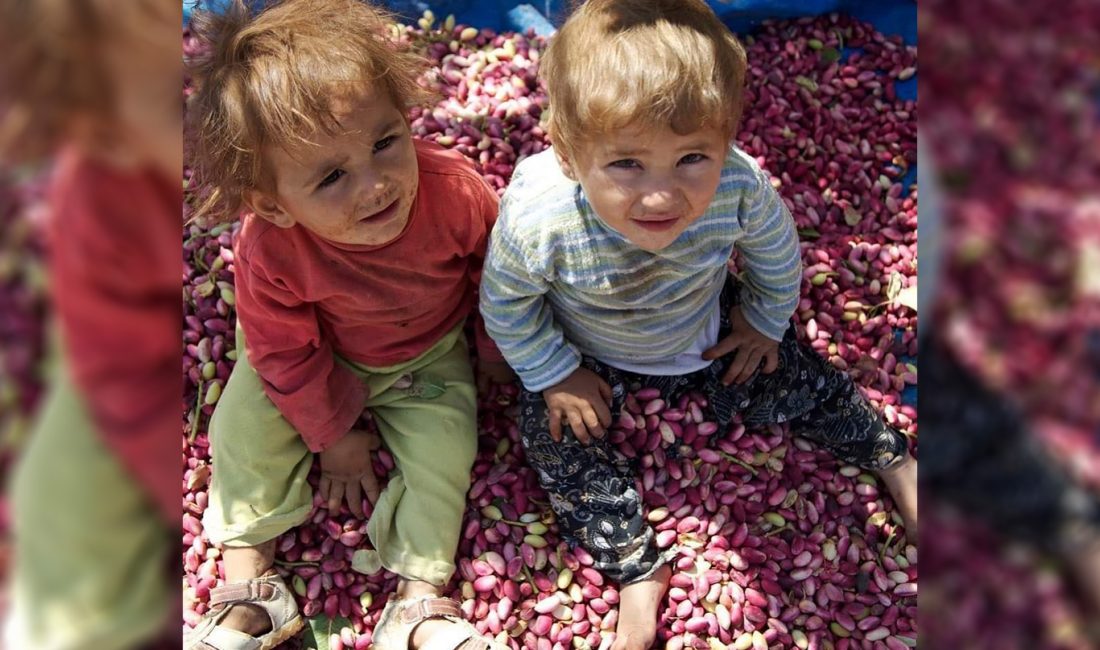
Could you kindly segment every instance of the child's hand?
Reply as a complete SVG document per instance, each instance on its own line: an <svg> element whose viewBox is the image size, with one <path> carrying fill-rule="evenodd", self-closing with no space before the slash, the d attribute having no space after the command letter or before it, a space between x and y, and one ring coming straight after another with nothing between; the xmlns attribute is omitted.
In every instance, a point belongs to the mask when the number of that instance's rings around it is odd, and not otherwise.
<svg viewBox="0 0 1100 650"><path fill-rule="evenodd" d="M732 383L741 383L747 380L763 361L764 365L762 372L767 375L778 368L778 353L779 343L765 336L750 325L744 317L739 306L734 306L730 311L731 334L704 352L702 356L704 360L714 360L736 350L736 354L722 380L725 385Z"/></svg>
<svg viewBox="0 0 1100 650"><path fill-rule="evenodd" d="M489 388L492 383L497 385L510 383L516 379L516 375L510 366L505 361L490 361L479 359L477 365L477 385L478 391L484 394Z"/></svg>
<svg viewBox="0 0 1100 650"><path fill-rule="evenodd" d="M562 420L566 419L578 441L585 445L590 444L592 436L602 438L611 423L610 402L612 395L611 387L601 378L593 372L584 368L578 368L568 378L542 392L549 411L549 433L555 441L560 442L562 437L561 430Z"/></svg>
<svg viewBox="0 0 1100 650"><path fill-rule="evenodd" d="M362 498L364 492L370 503L374 504L379 496L379 488L371 462L371 452L379 448L381 444L377 434L353 428L349 433L320 454L322 473L319 486L322 498L326 500L330 511L334 513L339 509L341 499L346 499L350 510L357 517L363 517Z"/></svg>

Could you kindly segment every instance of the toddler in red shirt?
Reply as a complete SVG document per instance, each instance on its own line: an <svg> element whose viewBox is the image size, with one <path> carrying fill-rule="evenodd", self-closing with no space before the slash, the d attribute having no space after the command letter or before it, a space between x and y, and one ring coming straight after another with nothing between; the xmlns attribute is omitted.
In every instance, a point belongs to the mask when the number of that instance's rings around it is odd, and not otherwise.
<svg viewBox="0 0 1100 650"><path fill-rule="evenodd" d="M195 172L209 188L196 207L199 215L230 218L247 209L234 253L239 358L211 420L210 434L213 471L204 525L210 540L222 544L227 585L211 590L211 611L190 634L184 647L221 650L276 645L296 633L303 623L284 581L272 570L276 538L309 517L315 499L307 478L316 453L321 466L320 496L334 512L344 500L354 515L364 516L364 497L374 505L365 529L374 548L358 554L401 576L396 597L390 600L372 636L377 649L420 647L430 639L495 645L464 621L457 603L439 596L455 570L454 560L476 446L476 388L462 327L476 311L476 294L488 238L497 212L497 196L461 156L411 138L407 108L428 96L416 81L426 62L389 41L387 16L359 0L303 0L279 3L252 17L240 2L222 15L199 14L195 29L212 47L195 68L196 91L190 107ZM397 466L381 492L371 468L371 453L380 442L355 424L367 408ZM479 373L487 380L508 381L509 371L478 320Z"/></svg>

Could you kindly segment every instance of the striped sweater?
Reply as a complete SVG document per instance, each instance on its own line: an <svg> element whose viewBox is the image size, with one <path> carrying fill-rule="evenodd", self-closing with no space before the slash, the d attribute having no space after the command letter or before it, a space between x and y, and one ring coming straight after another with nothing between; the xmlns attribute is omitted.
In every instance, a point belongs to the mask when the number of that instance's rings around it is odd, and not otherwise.
<svg viewBox="0 0 1100 650"><path fill-rule="evenodd" d="M551 149L526 159L519 164L501 203L499 219L493 229L481 284L481 310L487 330L529 391L540 391L561 382L578 367L583 354L610 364L660 363L687 349L698 337L716 308L728 271L727 263L736 247L743 268L742 309L748 323L770 338L780 341L799 300L801 261L794 221L758 163L737 147L731 147L722 171L718 189L708 209L669 246L655 253L640 249L596 217L579 184L563 175Z"/></svg>

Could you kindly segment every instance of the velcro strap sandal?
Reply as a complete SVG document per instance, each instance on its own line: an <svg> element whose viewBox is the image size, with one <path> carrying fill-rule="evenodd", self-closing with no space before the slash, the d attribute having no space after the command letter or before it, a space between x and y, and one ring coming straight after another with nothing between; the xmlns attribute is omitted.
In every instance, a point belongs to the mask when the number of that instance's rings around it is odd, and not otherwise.
<svg viewBox="0 0 1100 650"><path fill-rule="evenodd" d="M433 596L421 596L414 598L389 601L385 607L373 633L373 649L378 650L408 650L414 630L422 622L432 619L445 619L453 624L433 635L419 650L510 650L510 648L480 634L473 625L466 621L458 603L452 599Z"/></svg>
<svg viewBox="0 0 1100 650"><path fill-rule="evenodd" d="M194 629L189 632L184 641L184 650L270 650L294 636L303 628L304 624L293 596L281 577L274 573L253 579L224 585L210 590L210 610ZM263 609L270 618L272 630L258 637L252 637L242 632L219 625L232 606L237 604L249 604Z"/></svg>

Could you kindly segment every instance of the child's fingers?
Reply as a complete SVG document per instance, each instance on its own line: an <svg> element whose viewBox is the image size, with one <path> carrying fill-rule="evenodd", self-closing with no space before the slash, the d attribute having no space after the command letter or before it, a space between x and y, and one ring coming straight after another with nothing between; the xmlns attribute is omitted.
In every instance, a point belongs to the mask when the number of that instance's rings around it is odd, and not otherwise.
<svg viewBox="0 0 1100 650"><path fill-rule="evenodd" d="M717 344L708 349L703 352L702 357L705 360L713 360L724 356L734 351L739 347L741 340L738 334L733 333L728 336L719 340Z"/></svg>
<svg viewBox="0 0 1100 650"><path fill-rule="evenodd" d="M598 424L602 429L610 426L612 422L610 407L606 401L597 401L594 403L589 404L594 411L594 414Z"/></svg>
<svg viewBox="0 0 1100 650"><path fill-rule="evenodd" d="M765 364L762 372L765 374L769 374L777 370L779 362L778 355L778 348L773 348L766 353L765 358Z"/></svg>
<svg viewBox="0 0 1100 650"><path fill-rule="evenodd" d="M567 413L570 426L574 435L581 444L587 445L591 442L581 412L576 409L572 409Z"/></svg>
<svg viewBox="0 0 1100 650"><path fill-rule="evenodd" d="M600 414L596 410L599 406L599 402L597 405L593 405L583 410L582 415L582 419L587 430L591 437L602 438L604 433Z"/></svg>
<svg viewBox="0 0 1100 650"><path fill-rule="evenodd" d="M730 365L723 377L722 383L727 386L734 382L735 379L740 376L748 359L749 353L746 349L742 348L735 354L731 360Z"/></svg>
<svg viewBox="0 0 1100 650"><path fill-rule="evenodd" d="M345 494L348 505L352 515L359 518L363 518L362 501L362 494L360 484L355 481L348 481L345 485Z"/></svg>
<svg viewBox="0 0 1100 650"><path fill-rule="evenodd" d="M378 502L377 500L380 495L380 489L378 483L377 478L374 474L373 470L369 470L362 478L360 482L368 501L373 505Z"/></svg>
<svg viewBox="0 0 1100 650"><path fill-rule="evenodd" d="M748 351L745 355L745 362L740 371L734 379L734 382L739 384L748 380L760 364L761 358L761 353L755 349Z"/></svg>
<svg viewBox="0 0 1100 650"><path fill-rule="evenodd" d="M728 386L732 383L735 376L740 372L741 364L740 354L733 356L730 362L730 365L723 375L721 382L724 386Z"/></svg>
<svg viewBox="0 0 1100 650"><path fill-rule="evenodd" d="M319 482L319 491L323 501L327 502L328 501L331 484L331 482L329 478L323 474L322 475Z"/></svg>
<svg viewBox="0 0 1100 650"><path fill-rule="evenodd" d="M345 489L343 480L338 479L331 481L328 503L328 507L330 514L335 513L339 510L340 503L344 496L344 491Z"/></svg>
<svg viewBox="0 0 1100 650"><path fill-rule="evenodd" d="M560 442L562 438L561 427L561 413L558 409L552 408L549 411L548 425L549 423L549 433L552 439L556 442Z"/></svg>
<svg viewBox="0 0 1100 650"><path fill-rule="evenodd" d="M612 388L608 383L601 378L599 378L598 385L598 389L601 396L605 402L610 403L613 396ZM609 426L611 422L607 422L604 426Z"/></svg>

